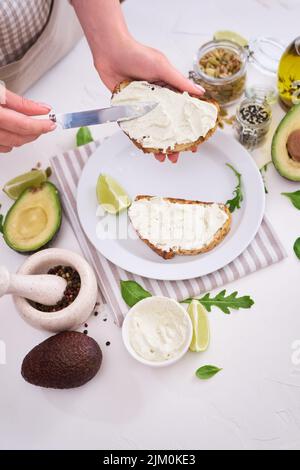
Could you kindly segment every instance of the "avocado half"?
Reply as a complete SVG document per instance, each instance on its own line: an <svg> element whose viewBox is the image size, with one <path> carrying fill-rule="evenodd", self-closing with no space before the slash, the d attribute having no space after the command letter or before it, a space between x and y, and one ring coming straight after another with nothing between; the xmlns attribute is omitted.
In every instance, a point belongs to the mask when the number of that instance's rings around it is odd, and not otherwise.
<svg viewBox="0 0 300 470"><path fill-rule="evenodd" d="M279 125L274 135L272 143L272 159L275 166L280 175L292 181L300 181L300 104L293 107L286 115Z"/></svg>
<svg viewBox="0 0 300 470"><path fill-rule="evenodd" d="M23 253L32 253L38 251L49 243L55 236L58 232L61 226L62 216L62 208L58 190L51 182L45 182L40 187L26 189L11 208L6 216L3 228L3 233L5 241L9 247L18 252Z"/></svg>

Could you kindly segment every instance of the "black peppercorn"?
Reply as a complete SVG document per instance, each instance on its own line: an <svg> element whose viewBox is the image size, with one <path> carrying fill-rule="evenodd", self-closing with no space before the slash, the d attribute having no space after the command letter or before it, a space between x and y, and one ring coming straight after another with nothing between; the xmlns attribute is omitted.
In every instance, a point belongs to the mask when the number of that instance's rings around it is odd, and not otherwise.
<svg viewBox="0 0 300 470"><path fill-rule="evenodd" d="M81 287L81 280L78 272L71 267L63 266L57 266L48 270L48 274L57 276L61 277L67 281L67 286L65 290L63 298L54 306L47 306L34 302L29 302L34 308L40 311L45 312L56 312L66 308L74 302L78 295Z"/></svg>

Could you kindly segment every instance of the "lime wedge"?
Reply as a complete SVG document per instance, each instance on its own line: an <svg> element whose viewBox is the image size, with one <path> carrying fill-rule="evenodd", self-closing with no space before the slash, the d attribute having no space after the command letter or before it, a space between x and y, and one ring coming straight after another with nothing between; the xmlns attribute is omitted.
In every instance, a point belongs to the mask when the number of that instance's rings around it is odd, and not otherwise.
<svg viewBox="0 0 300 470"><path fill-rule="evenodd" d="M29 172L18 176L13 179L4 185L3 190L9 198L14 199L12 200L17 200L22 193L27 189L31 187L38 187L43 183L47 181L49 175L49 171L39 170L33 170Z"/></svg>
<svg viewBox="0 0 300 470"><path fill-rule="evenodd" d="M242 47L244 47L248 46L249 42L249 41L239 34L235 32L223 30L224 31L217 31L214 35L214 40L228 40L233 42L237 44Z"/></svg>
<svg viewBox="0 0 300 470"><path fill-rule="evenodd" d="M107 175L100 175L97 184L97 198L99 203L108 213L113 214L117 214L126 209L131 205L131 201L125 190L120 186L118 182L111 177Z"/></svg>
<svg viewBox="0 0 300 470"><path fill-rule="evenodd" d="M192 341L190 346L190 350L194 352L204 352L208 348L210 340L210 334L209 323L206 309L197 301L193 300L188 308L188 313L191 319L193 327L193 334Z"/></svg>

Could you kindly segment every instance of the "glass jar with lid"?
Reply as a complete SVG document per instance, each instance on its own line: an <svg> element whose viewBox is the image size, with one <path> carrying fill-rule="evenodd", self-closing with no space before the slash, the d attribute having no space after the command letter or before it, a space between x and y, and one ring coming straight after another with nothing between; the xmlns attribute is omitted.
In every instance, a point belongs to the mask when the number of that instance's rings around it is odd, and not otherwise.
<svg viewBox="0 0 300 470"><path fill-rule="evenodd" d="M221 105L229 105L234 103L241 97L245 90L246 82L247 52L244 48L230 41L217 41L213 40L203 45L198 51L194 66L194 70L192 78L199 84L205 88L208 96L216 100Z"/></svg>
<svg viewBox="0 0 300 470"><path fill-rule="evenodd" d="M251 41L248 46L243 47L229 40L214 40L207 43L200 47L195 58L193 71L190 72L190 78L205 88L208 97L215 99L222 106L228 106L234 104L241 98L245 91L247 78L247 67L250 62L257 68L266 73L273 74L277 73L279 61L285 48L280 42L271 38L266 38L262 37Z"/></svg>
<svg viewBox="0 0 300 470"><path fill-rule="evenodd" d="M252 150L263 143L269 130L272 119L272 110L270 105L267 100L257 96L253 96L243 100L237 110L234 126L239 142L250 150Z"/></svg>

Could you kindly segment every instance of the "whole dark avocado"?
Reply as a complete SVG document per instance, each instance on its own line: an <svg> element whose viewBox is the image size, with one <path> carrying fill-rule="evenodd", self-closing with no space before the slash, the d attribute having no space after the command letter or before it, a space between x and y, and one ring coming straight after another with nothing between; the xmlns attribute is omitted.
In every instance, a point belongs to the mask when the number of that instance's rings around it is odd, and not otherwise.
<svg viewBox="0 0 300 470"><path fill-rule="evenodd" d="M102 359L102 353L100 348L96 341L84 334L77 332L64 332L51 337L33 349L24 359L21 372L24 379L31 384L45 388L62 389L68 389L80 387L93 379L101 367Z"/></svg>

